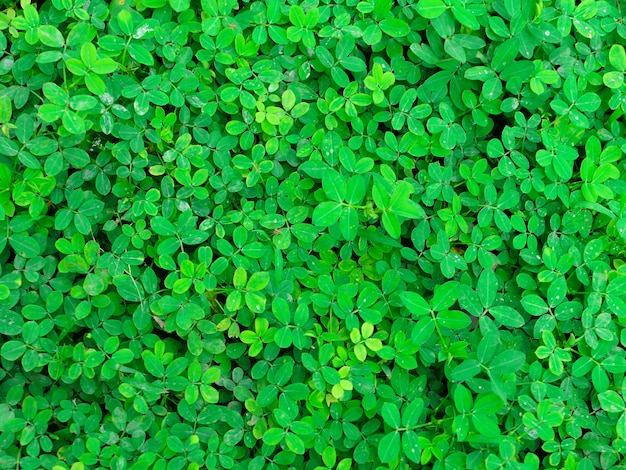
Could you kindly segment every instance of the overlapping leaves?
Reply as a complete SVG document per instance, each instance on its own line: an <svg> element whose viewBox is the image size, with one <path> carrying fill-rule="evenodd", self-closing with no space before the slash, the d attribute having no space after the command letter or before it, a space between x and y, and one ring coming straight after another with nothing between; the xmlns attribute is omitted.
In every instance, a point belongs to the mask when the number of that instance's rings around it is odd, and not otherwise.
<svg viewBox="0 0 626 470"><path fill-rule="evenodd" d="M624 254L626 219L623 178L625 37L621 5L604 1L486 2L449 0L325 2L147 0L124 2L50 0L37 5L5 3L0 18L0 435L0 468L271 468L556 468L623 468L626 432L625 383L626 312Z"/></svg>

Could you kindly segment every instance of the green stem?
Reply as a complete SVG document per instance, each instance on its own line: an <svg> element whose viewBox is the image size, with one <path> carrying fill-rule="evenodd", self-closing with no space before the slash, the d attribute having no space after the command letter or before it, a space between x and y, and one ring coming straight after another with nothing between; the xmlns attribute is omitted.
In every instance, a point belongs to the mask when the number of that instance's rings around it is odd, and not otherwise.
<svg viewBox="0 0 626 470"><path fill-rule="evenodd" d="M434 311L431 310L431 316L435 324L435 327L438 335L441 342L446 348L449 346L449 342L447 342L445 338L442 334L439 326L435 316Z"/></svg>
<svg viewBox="0 0 626 470"><path fill-rule="evenodd" d="M120 65L124 67L124 69L126 69L126 65L125 64L126 60L126 56L128 48L132 39L132 37L129 37L126 44L121 58Z"/></svg>

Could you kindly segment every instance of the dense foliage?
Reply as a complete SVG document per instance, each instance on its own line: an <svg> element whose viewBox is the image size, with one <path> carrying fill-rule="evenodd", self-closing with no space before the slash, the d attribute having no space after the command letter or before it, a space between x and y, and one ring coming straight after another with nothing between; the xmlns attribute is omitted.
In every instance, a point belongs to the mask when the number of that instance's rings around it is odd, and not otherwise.
<svg viewBox="0 0 626 470"><path fill-rule="evenodd" d="M626 469L626 284L625 49L626 31L620 1L570 0L311 0L283 2L279 0L48 0L32 6L27 0L16 6L4 0L0 20L0 469L374 469L393 468L472 469Z"/></svg>

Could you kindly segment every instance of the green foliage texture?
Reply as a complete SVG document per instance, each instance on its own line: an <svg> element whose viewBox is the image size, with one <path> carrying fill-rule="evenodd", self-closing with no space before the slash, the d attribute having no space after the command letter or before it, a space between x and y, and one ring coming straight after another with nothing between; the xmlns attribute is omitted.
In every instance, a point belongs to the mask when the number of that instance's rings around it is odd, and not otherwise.
<svg viewBox="0 0 626 470"><path fill-rule="evenodd" d="M626 179L625 175L626 33L623 1L567 0L48 0L33 4L2 1L0 25L0 469L34 470L325 469L626 469Z"/></svg>

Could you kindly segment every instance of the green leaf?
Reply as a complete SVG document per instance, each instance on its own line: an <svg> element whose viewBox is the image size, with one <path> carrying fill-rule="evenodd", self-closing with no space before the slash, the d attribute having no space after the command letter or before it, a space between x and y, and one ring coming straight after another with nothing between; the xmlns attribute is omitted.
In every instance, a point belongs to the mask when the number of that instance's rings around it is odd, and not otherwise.
<svg viewBox="0 0 626 470"><path fill-rule="evenodd" d="M282 95L281 100L283 107L286 111L289 111L295 106L296 102L296 97L295 93L291 90L285 90Z"/></svg>
<svg viewBox="0 0 626 470"><path fill-rule="evenodd" d="M73 112L67 110L63 113L62 120L63 125L69 133L76 135L84 133L86 129L84 120L77 114Z"/></svg>
<svg viewBox="0 0 626 470"><path fill-rule="evenodd" d="M491 415L496 413L500 411L504 405L504 403L501 398L494 393L488 392L479 395L475 402L472 410L475 415Z"/></svg>
<svg viewBox="0 0 626 470"><path fill-rule="evenodd" d="M404 21L400 19L394 18L387 18L380 22L379 25L382 31L386 34L394 38L404 37L408 35L410 31L409 25Z"/></svg>
<svg viewBox="0 0 626 470"><path fill-rule="evenodd" d="M190 0L169 0L169 3L172 9L176 12L182 12L190 8Z"/></svg>
<svg viewBox="0 0 626 470"><path fill-rule="evenodd" d="M326 201L328 202L323 202L317 205L313 212L312 217L313 224L320 227L327 227L336 224L341 216L342 206L340 202Z"/></svg>
<svg viewBox="0 0 626 470"><path fill-rule="evenodd" d="M270 280L269 273L265 272L257 272L252 274L252 275L248 281L246 287L250 291L259 291L265 288L269 284Z"/></svg>
<svg viewBox="0 0 626 470"><path fill-rule="evenodd" d="M128 47L128 51L131 57L139 63L143 65L150 66L154 66L154 58L146 48L136 43L131 42Z"/></svg>
<svg viewBox="0 0 626 470"><path fill-rule="evenodd" d="M263 443L270 445L276 445L282 441L286 433L282 429L274 428L269 428L263 435Z"/></svg>
<svg viewBox="0 0 626 470"><path fill-rule="evenodd" d="M332 447L326 447L322 453L322 460L324 464L327 467L333 468L335 466L336 462L336 450Z"/></svg>
<svg viewBox="0 0 626 470"><path fill-rule="evenodd" d="M431 301L431 307L436 311L440 312L449 308L457 301L459 293L459 287L457 281L450 281L435 288L435 292L432 300Z"/></svg>
<svg viewBox="0 0 626 470"><path fill-rule="evenodd" d="M64 46L65 40L62 34L55 26L49 25L42 25L37 28L37 36L41 43L47 46L51 47L60 48Z"/></svg>
<svg viewBox="0 0 626 470"><path fill-rule="evenodd" d="M354 240L357 235L359 227L359 219L357 210L354 207L344 206L339 221L343 237L348 241Z"/></svg>
<svg viewBox="0 0 626 470"><path fill-rule="evenodd" d="M498 321L504 326L510 328L521 328L525 325L525 321L522 315L512 307L504 306L494 306L489 309L489 313Z"/></svg>
<svg viewBox="0 0 626 470"><path fill-rule="evenodd" d="M389 207L390 203L389 196L383 187L377 183L375 183L372 189L372 194L374 201L379 209L383 210Z"/></svg>
<svg viewBox="0 0 626 470"><path fill-rule="evenodd" d="M611 47L609 51L609 60L612 66L621 71L626 71L626 51L622 45L616 44Z"/></svg>
<svg viewBox="0 0 626 470"><path fill-rule="evenodd" d="M401 234L401 228L400 223L398 219L394 213L388 212L384 212L382 216L382 222L385 229L389 235L393 238L399 238Z"/></svg>
<svg viewBox="0 0 626 470"><path fill-rule="evenodd" d="M33 258L41 254L41 249L38 243L32 238L30 236L18 234L12 234L9 239L9 243L17 255L27 258Z"/></svg>
<svg viewBox="0 0 626 470"><path fill-rule="evenodd" d="M460 382L468 380L478 375L481 371L480 363L478 361L470 359L471 360L466 360L459 365L453 369L449 376L451 380Z"/></svg>
<svg viewBox="0 0 626 470"><path fill-rule="evenodd" d="M135 33L133 32L135 31L133 18L128 9L122 9L118 11L115 15L113 10L110 15L115 18L120 28L125 35L130 36ZM124 3L120 2L120 5L124 5ZM113 5L117 5L117 3L113 3Z"/></svg>
<svg viewBox="0 0 626 470"><path fill-rule="evenodd" d="M624 83L624 73L620 71L621 72L614 71L610 71L603 74L603 83L608 87L612 89L616 89L621 88Z"/></svg>
<svg viewBox="0 0 626 470"><path fill-rule="evenodd" d="M50 123L54 122L58 120L63 116L65 112L65 108L59 105L53 104L44 104L39 107L38 112L39 117L44 121Z"/></svg>
<svg viewBox="0 0 626 470"><path fill-rule="evenodd" d="M232 135L239 135L246 131L247 127L248 126L244 123L240 121L230 121L226 124L225 128L228 133Z"/></svg>
<svg viewBox="0 0 626 470"><path fill-rule="evenodd" d="M0 137L0 154L2 154L11 157L18 155L19 151L17 144L4 137Z"/></svg>
<svg viewBox="0 0 626 470"><path fill-rule="evenodd" d="M497 421L495 417L489 415L479 414L474 412L471 417L472 423L478 432L481 436L490 437L496 437L500 435L500 430L498 426Z"/></svg>
<svg viewBox="0 0 626 470"><path fill-rule="evenodd" d="M505 351L501 353L492 360L490 364L490 369L493 374L503 374L516 372L522 367L526 360L526 356L523 352L510 350L512 351Z"/></svg>
<svg viewBox="0 0 626 470"><path fill-rule="evenodd" d="M142 355L144 362L147 371L155 377L163 377L165 374L165 370L164 366L158 359L151 351L143 351Z"/></svg>
<svg viewBox="0 0 626 470"><path fill-rule="evenodd" d="M11 340L4 343L0 349L0 353L2 357L8 361L15 361L23 355L27 348L25 344L20 341ZM0 320L0 329L2 329L1 322L1 317Z"/></svg>
<svg viewBox="0 0 626 470"><path fill-rule="evenodd" d="M416 346L420 346L427 341L431 337L434 332L436 327L435 322L432 318L428 317L424 317L417 322L414 327L412 331L411 338L412 343L416 345Z"/></svg>
<svg viewBox="0 0 626 470"><path fill-rule="evenodd" d="M388 402L383 405L382 410L382 416L386 424L391 427L396 429L401 426L401 422L400 413L396 405Z"/></svg>
<svg viewBox="0 0 626 470"><path fill-rule="evenodd" d="M143 295L143 289L140 283L137 282L128 275L126 274L122 274L113 278L113 282L116 287L119 294L123 299L129 301L134 302L138 302L142 299Z"/></svg>
<svg viewBox="0 0 626 470"><path fill-rule="evenodd" d="M164 217L160 216L155 216L151 221L151 226L154 231L159 235L166 236L172 236L177 233L176 229L170 221Z"/></svg>
<svg viewBox="0 0 626 470"><path fill-rule="evenodd" d="M437 317L437 321L444 327L452 329L462 329L466 328L471 325L471 318L466 313L458 311L451 311L447 310L438 313Z"/></svg>
<svg viewBox="0 0 626 470"><path fill-rule="evenodd" d="M333 201L340 202L345 199L347 192L347 188L345 178L333 169L328 169L322 181L324 191L329 199Z"/></svg>
<svg viewBox="0 0 626 470"><path fill-rule="evenodd" d="M0 308L0 334L11 336L15 336L21 333L24 322L23 318L16 313L10 310L4 308Z"/></svg>
<svg viewBox="0 0 626 470"><path fill-rule="evenodd" d="M233 278L233 286L237 289L243 289L246 287L247 279L247 274L246 270L242 267L239 267L235 270Z"/></svg>
<svg viewBox="0 0 626 470"><path fill-rule="evenodd" d="M622 397L616 392L612 390L608 390L598 394L598 398L601 406L605 411L612 413L616 413L623 412L625 408L624 401Z"/></svg>
<svg viewBox="0 0 626 470"><path fill-rule="evenodd" d="M399 457L401 450L401 437L399 432L395 431L384 436L381 440L378 446L378 455L382 463L388 463L392 462Z"/></svg>
<svg viewBox="0 0 626 470"><path fill-rule="evenodd" d="M478 295L484 308L488 308L494 304L498 287L498 281L494 273L491 269L486 269L481 272L477 285L477 289Z"/></svg>
<svg viewBox="0 0 626 470"><path fill-rule="evenodd" d="M409 431L402 434L402 446L405 456L411 461L417 464L420 464L421 450L420 439L415 431Z"/></svg>
<svg viewBox="0 0 626 470"><path fill-rule="evenodd" d="M90 92L94 93L96 95L104 95L106 91L105 85L102 79L95 73L89 72L85 77L85 83Z"/></svg>
<svg viewBox="0 0 626 470"><path fill-rule="evenodd" d="M442 15L446 10L446 6L442 0L419 0L417 6L417 10L419 14L423 17L427 19L433 19L438 17Z"/></svg>
<svg viewBox="0 0 626 470"><path fill-rule="evenodd" d="M87 68L91 68L97 60L97 51L95 46L90 42L85 42L81 47L80 53L81 59L83 63Z"/></svg>
<svg viewBox="0 0 626 470"><path fill-rule="evenodd" d="M173 292L177 294L182 294L186 292L191 288L192 284L192 280L188 278L183 278L175 281L172 287Z"/></svg>
<svg viewBox="0 0 626 470"><path fill-rule="evenodd" d="M92 67L93 72L99 75L106 75L115 72L118 68L118 63L114 60L110 58L103 58L95 61Z"/></svg>
<svg viewBox="0 0 626 470"><path fill-rule="evenodd" d="M10 121L12 114L12 106L11 99L6 95L2 95L0 98L0 123L7 123Z"/></svg>
<svg viewBox="0 0 626 470"><path fill-rule="evenodd" d="M532 294L523 297L521 302L523 307L529 314L537 316L544 314L548 311L548 306L544 300L540 297L536 295Z"/></svg>
<svg viewBox="0 0 626 470"><path fill-rule="evenodd" d="M389 206L392 210L396 208L396 206L400 206L406 203L409 199L412 189L408 183L402 181L397 183L396 187L395 187L390 199Z"/></svg>
<svg viewBox="0 0 626 470"><path fill-rule="evenodd" d="M410 200L403 203L398 203L393 206L391 210L395 215L409 219L420 219L425 217L424 211L418 204Z"/></svg>
<svg viewBox="0 0 626 470"><path fill-rule="evenodd" d="M256 312L261 312L265 310L266 302L266 298L262 295L255 292L247 292L245 295L245 301L246 305L251 311Z"/></svg>
<svg viewBox="0 0 626 470"><path fill-rule="evenodd" d="M589 92L591 93L586 93L579 97L576 101L576 105L579 110L586 112L592 112L596 111L599 107L601 103L601 98L597 94Z"/></svg>
<svg viewBox="0 0 626 470"><path fill-rule="evenodd" d="M305 453L306 449L305 445L302 439L298 436L288 431L285 436L285 442L289 450L290 450L296 454L301 455Z"/></svg>
<svg viewBox="0 0 626 470"><path fill-rule="evenodd" d="M292 345L293 341L293 334L292 330L287 327L279 328L275 333L274 338L274 342L281 348L288 348Z"/></svg>
<svg viewBox="0 0 626 470"><path fill-rule="evenodd" d="M473 403L472 394L467 388L462 385L457 385L454 392L454 400L455 406L458 411L462 413L468 413L472 409Z"/></svg>
<svg viewBox="0 0 626 470"><path fill-rule="evenodd" d="M452 11L455 18L463 25L474 30L480 29L480 24L474 14L470 13L470 11L462 6L459 2L455 2L452 7Z"/></svg>
<svg viewBox="0 0 626 470"><path fill-rule="evenodd" d="M430 307L427 301L420 295L414 292L405 291L400 294L400 296L404 304L409 310L414 317L419 317L424 316L430 314Z"/></svg>

